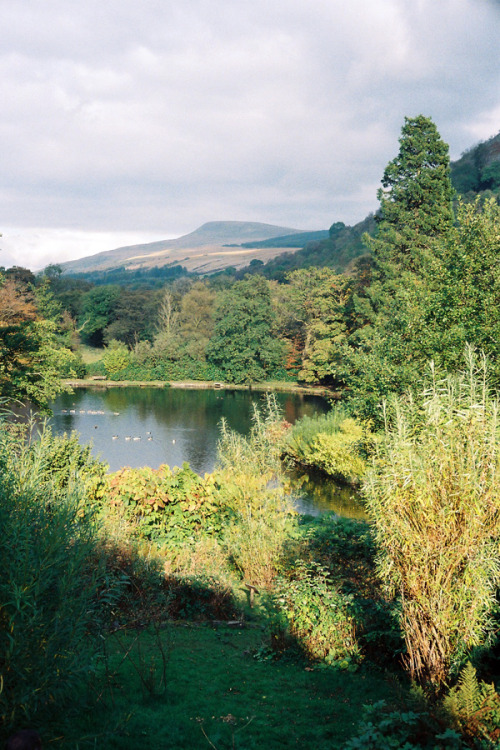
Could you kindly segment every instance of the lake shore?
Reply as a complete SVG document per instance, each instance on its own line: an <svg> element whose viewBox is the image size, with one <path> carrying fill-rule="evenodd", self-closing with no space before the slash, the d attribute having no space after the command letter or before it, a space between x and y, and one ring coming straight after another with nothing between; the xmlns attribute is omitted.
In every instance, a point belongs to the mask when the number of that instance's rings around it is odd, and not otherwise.
<svg viewBox="0 0 500 750"><path fill-rule="evenodd" d="M143 388L148 387L160 388L201 389L264 391L273 391L309 394L313 395L335 397L335 393L321 386L305 386L293 383L273 381L247 384L235 384L213 381L116 381L103 378L97 379L64 379L64 384L72 388L90 387L95 388L121 388L134 386Z"/></svg>

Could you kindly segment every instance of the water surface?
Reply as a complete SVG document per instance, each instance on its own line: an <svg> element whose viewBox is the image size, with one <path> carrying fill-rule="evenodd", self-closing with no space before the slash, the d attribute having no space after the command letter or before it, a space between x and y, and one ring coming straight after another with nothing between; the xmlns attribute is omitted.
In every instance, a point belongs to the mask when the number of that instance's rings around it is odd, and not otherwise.
<svg viewBox="0 0 500 750"><path fill-rule="evenodd" d="M76 388L73 394L61 394L52 405L53 415L50 421L55 434L78 432L82 443L91 442L93 455L108 463L111 472L126 466L134 468L145 466L156 468L163 464L175 467L187 462L196 473L203 475L212 471L215 466L221 419L225 419L230 428L246 436L251 428L254 404L265 406L265 394L243 390L184 389L143 387L107 388ZM303 481L304 496L296 502L300 511L316 514L329 510L355 517L361 509L352 497L352 492L338 487L327 480L307 477ZM301 416L327 412L329 406L325 399L315 395L277 392L275 396L286 420L293 424Z"/></svg>

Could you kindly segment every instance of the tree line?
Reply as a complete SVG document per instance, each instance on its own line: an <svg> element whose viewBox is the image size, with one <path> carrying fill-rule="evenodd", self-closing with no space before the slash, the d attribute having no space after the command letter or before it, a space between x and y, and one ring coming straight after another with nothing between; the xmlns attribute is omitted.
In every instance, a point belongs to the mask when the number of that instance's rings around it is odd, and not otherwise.
<svg viewBox="0 0 500 750"><path fill-rule="evenodd" d="M390 393L401 393L418 384L423 367L430 359L451 372L461 365L466 342L481 348L491 359L493 379L497 385L500 377L497 351L500 329L499 205L494 197L460 203L452 185L448 150L431 119L421 116L405 119L396 157L385 168L379 193L380 209L371 221L376 230L363 235L365 250L342 274L325 264L283 272L281 280L265 278L266 266L256 263L242 279L226 273L204 278L185 276L168 281L160 288L97 284L63 275L60 268L52 265L36 277L25 269L14 268L3 272L1 309L2 393L9 392L8 382L16 376L16 387L32 398L38 387L47 394L53 390L52 375L79 376L87 371L80 356L80 344L103 349L104 357L89 369L118 379L163 380L186 378L240 383L279 379L323 385L354 406L359 415L374 417L380 401ZM44 375L28 376L29 362L44 362ZM330 243L346 228L339 224L330 229ZM17 300L17 313L8 311L13 299Z"/></svg>

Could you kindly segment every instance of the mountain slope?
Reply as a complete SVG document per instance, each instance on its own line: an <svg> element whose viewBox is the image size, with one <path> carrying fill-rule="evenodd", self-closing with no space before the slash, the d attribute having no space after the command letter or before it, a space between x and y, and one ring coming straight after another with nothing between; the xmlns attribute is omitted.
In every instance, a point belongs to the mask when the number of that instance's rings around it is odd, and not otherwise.
<svg viewBox="0 0 500 750"><path fill-rule="evenodd" d="M247 265L254 257L265 261L276 254L276 249L266 248L257 250L240 247L242 243L255 242L273 237L300 234L302 230L256 222L220 221L206 223L194 231L179 238L140 245L119 248L62 264L63 271L70 273L109 269L123 266L131 270L142 268L179 264L194 272L205 273L216 271L230 265L238 267Z"/></svg>

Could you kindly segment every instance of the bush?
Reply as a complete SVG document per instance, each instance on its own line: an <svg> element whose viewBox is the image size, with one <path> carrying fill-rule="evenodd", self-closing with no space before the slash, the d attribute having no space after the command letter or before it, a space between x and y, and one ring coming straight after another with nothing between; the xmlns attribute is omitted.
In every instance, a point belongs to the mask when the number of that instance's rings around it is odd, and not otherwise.
<svg viewBox="0 0 500 750"><path fill-rule="evenodd" d="M425 705L419 705L401 710L391 710L383 700L373 705L365 707L365 716L360 728L359 734L346 743L343 750L421 750L465 750L469 745L465 743L457 732L445 726L444 722L439 721L427 711Z"/></svg>
<svg viewBox="0 0 500 750"><path fill-rule="evenodd" d="M287 438L284 450L284 454L293 461L302 465L315 467L338 481L350 483L358 483L366 471L366 457L373 447L374 437L366 427L350 417L341 409L337 408L326 414L312 417L304 417L295 423Z"/></svg>
<svg viewBox="0 0 500 750"><path fill-rule="evenodd" d="M125 468L107 476L106 502L132 522L137 537L161 543L168 542L169 546L177 546L195 539L201 535L217 535L221 533L224 519L227 512L221 501L218 480L214 474L201 478L185 463L181 469L170 469L166 464L156 470L148 467L136 469Z"/></svg>
<svg viewBox="0 0 500 750"><path fill-rule="evenodd" d="M488 641L491 630L491 616L500 575L498 544L500 533L500 465L498 404L488 392L486 362L477 362L470 351L468 371L456 377L436 378L418 401L400 399L395 402L394 419L386 424L386 438L379 453L377 465L365 485L366 500L380 553L379 574L401 598L401 621L407 649L407 665L413 677L439 686L461 666L471 649Z"/></svg>
<svg viewBox="0 0 500 750"><path fill-rule="evenodd" d="M279 579L273 598L280 612L285 616L291 633L310 658L345 669L354 667L360 659L360 653L355 634L355 619L356 609L352 595L342 594L338 586L334 584L328 571L318 563L306 563L299 561L287 577Z"/></svg>
<svg viewBox="0 0 500 750"><path fill-rule="evenodd" d="M47 438L39 445L19 448L3 430L0 437L0 569L0 668L2 687L0 694L0 715L5 730L33 721L35 716L53 709L58 712L74 700L75 692L86 683L93 669L96 652L93 637L103 616L103 604L112 601L113 591L104 591L102 570L94 564L97 541L95 516L85 497L86 485L73 475L70 481L63 480L61 470L53 481L49 481L51 443Z"/></svg>
<svg viewBox="0 0 500 750"><path fill-rule="evenodd" d="M126 345L121 342L116 340L112 340L104 351L102 360L107 375L113 377L119 374L126 369L130 362L131 355Z"/></svg>

